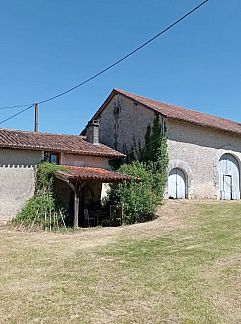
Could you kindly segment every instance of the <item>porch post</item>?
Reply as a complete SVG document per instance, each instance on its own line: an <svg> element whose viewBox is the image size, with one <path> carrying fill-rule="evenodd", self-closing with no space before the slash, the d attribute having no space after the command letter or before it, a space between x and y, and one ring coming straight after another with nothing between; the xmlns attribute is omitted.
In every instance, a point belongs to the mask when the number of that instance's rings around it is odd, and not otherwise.
<svg viewBox="0 0 241 324"><path fill-rule="evenodd" d="M80 192L79 183L77 183L75 184L74 197L74 227L78 228L79 226L79 200Z"/></svg>

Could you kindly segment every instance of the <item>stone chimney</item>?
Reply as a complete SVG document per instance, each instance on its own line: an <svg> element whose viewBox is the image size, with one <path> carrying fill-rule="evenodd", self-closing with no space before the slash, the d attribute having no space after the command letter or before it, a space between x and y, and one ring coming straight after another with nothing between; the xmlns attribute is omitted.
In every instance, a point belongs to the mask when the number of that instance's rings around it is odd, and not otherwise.
<svg viewBox="0 0 241 324"><path fill-rule="evenodd" d="M89 122L88 123L86 133L86 137L87 141L93 144L98 145L99 143L99 120L94 120Z"/></svg>

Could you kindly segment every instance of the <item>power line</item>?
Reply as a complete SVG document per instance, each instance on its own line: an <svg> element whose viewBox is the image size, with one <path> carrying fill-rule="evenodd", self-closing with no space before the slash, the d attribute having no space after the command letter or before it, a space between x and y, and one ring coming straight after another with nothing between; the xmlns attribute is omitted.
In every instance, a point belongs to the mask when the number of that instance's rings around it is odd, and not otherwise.
<svg viewBox="0 0 241 324"><path fill-rule="evenodd" d="M210 0L205 0L197 6L183 16L167 27L141 45L118 60L113 63L94 75L82 82L65 91L62 92L54 96L38 102L38 104L42 104L51 101L68 93L74 90L79 87L80 87L96 78L109 70L128 58L146 46L165 33L170 29L186 18L201 7L202 6Z"/></svg>
<svg viewBox="0 0 241 324"><path fill-rule="evenodd" d="M34 104L31 105L27 107L28 108L23 109L11 116L5 119L0 122L0 125L5 122L11 119L24 112L28 110L33 107L34 107Z"/></svg>
<svg viewBox="0 0 241 324"><path fill-rule="evenodd" d="M64 95L82 86L103 74L131 56L145 47L159 37L175 26L183 20L189 16L210 0L205 0L174 22L164 29L160 31L160 32L149 39L141 45L130 52L110 65L95 74L87 79L76 85L56 95L40 101L38 103L39 105L51 101ZM30 105L30 106L9 117L4 120L0 121L0 125L1 124L13 118L29 109L35 105ZM20 105L21 107L26 106L24 105ZM15 106L10 106L13 107ZM4 108L6 107L1 107Z"/></svg>
<svg viewBox="0 0 241 324"><path fill-rule="evenodd" d="M24 104L22 105L8 106L6 106L0 107L0 110L11 109L20 108L30 106L30 104Z"/></svg>

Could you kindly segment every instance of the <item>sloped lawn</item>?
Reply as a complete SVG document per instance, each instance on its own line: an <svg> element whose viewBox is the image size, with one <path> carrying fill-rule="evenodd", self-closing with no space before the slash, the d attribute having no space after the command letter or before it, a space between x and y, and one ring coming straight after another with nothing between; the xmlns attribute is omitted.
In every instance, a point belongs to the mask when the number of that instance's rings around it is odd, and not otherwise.
<svg viewBox="0 0 241 324"><path fill-rule="evenodd" d="M161 217L153 222L126 227L81 230L75 233L34 233L18 232L2 227L0 233L0 323L241 323L241 202L171 202L159 210Z"/></svg>

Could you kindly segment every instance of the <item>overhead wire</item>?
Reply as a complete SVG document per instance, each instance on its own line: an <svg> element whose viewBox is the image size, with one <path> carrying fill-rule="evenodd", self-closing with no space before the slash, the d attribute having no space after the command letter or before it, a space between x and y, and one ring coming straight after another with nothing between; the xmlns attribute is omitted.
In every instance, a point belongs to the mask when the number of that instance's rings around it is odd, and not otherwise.
<svg viewBox="0 0 241 324"><path fill-rule="evenodd" d="M137 52L159 37L173 27L186 18L201 7L202 6L210 0L205 0L180 18L160 32L152 37L144 43L113 63L84 81L74 86L69 89L58 94L54 96L43 100L38 102L38 104L42 104L51 101L68 93L80 87L96 78L106 72Z"/></svg>
<svg viewBox="0 0 241 324"><path fill-rule="evenodd" d="M34 108L34 104L31 105L26 108L21 110L13 115L12 115L9 117L1 121L0 120L0 125L9 120L17 116L18 115L19 115L24 112L32 108L33 106Z"/></svg>
<svg viewBox="0 0 241 324"><path fill-rule="evenodd" d="M30 106L30 104L25 104L21 105L17 105L11 106L6 106L0 107L0 110L11 109L20 108Z"/></svg>
<svg viewBox="0 0 241 324"><path fill-rule="evenodd" d="M106 72L122 62L149 44L162 35L182 21L204 5L204 4L208 2L210 0L205 0L181 17L164 29L133 50L128 53L113 63L108 66L87 79L64 91L60 93L46 99L44 99L36 103L39 105L43 104L58 98L65 95L70 92L88 83ZM0 120L0 124L1 124L9 120L26 111L35 105L33 104L31 105L30 105L26 108L11 116L1 121ZM7 107L0 107L0 109L7 109ZM28 105L19 105L19 107L21 107L26 106ZM14 107L15 106L10 106L9 109Z"/></svg>

